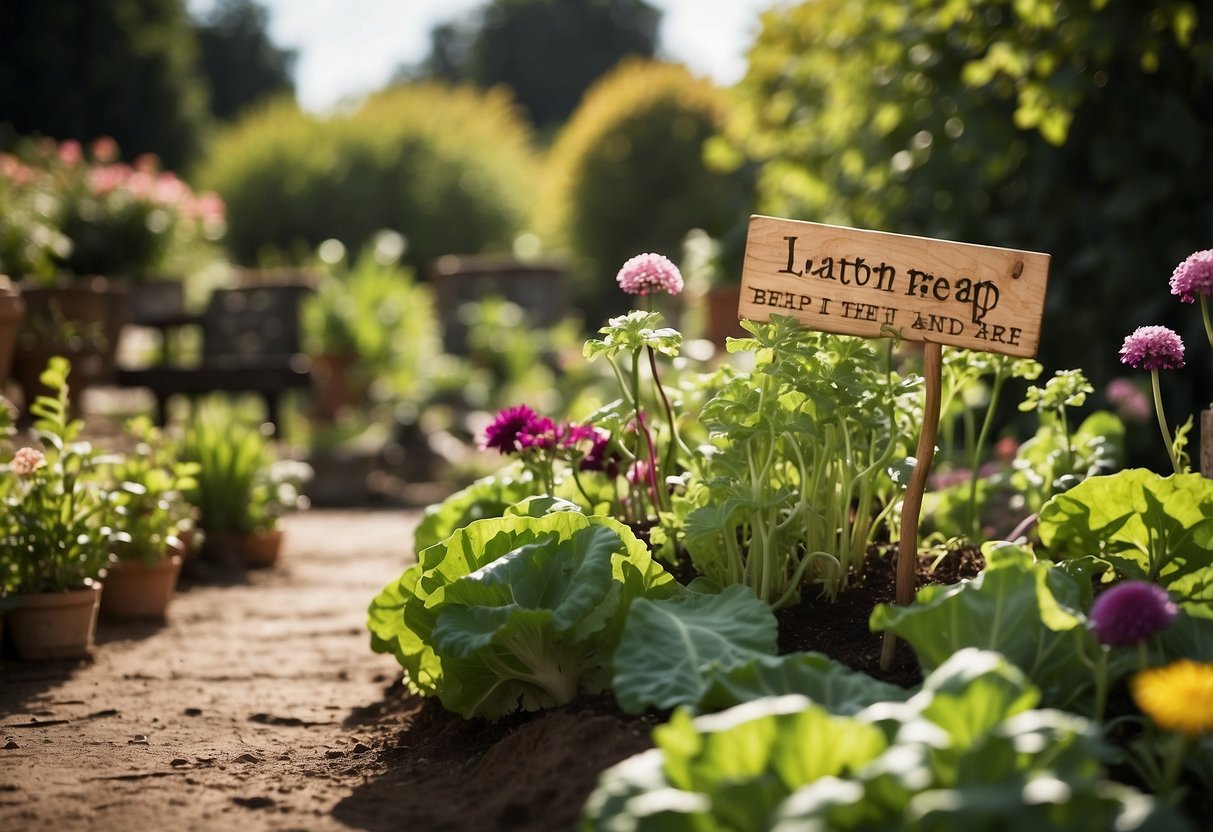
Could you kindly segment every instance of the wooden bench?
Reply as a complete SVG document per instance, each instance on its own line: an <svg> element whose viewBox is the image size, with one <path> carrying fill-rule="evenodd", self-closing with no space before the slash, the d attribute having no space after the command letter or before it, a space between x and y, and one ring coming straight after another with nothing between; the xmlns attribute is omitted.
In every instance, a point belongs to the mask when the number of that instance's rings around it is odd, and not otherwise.
<svg viewBox="0 0 1213 832"><path fill-rule="evenodd" d="M168 399L176 394L193 398L213 392L258 393L264 402L267 420L277 432L280 414L279 397L292 389L308 389L311 383L309 361L300 351L299 309L302 302L313 290L305 284L267 284L215 290L201 315L169 312L140 322L159 329L167 340L172 329L200 325L202 333L202 359L196 367L170 363L138 368L118 367L115 381L119 386L148 388L156 398L156 419L161 425L166 423Z"/></svg>

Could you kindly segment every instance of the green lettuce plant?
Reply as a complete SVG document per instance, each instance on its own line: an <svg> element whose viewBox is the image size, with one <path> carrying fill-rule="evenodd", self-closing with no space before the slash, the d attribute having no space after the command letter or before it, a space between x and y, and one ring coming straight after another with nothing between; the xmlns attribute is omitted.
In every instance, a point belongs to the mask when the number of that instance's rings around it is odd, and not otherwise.
<svg viewBox="0 0 1213 832"><path fill-rule="evenodd" d="M533 710L567 703L578 693L604 690L609 682L611 657L620 636L629 605L639 597L666 597L678 591L678 584L658 565L626 526L605 517L558 509L542 516L509 516L476 521L420 553L419 561L373 599L367 616L374 650L393 653L405 669L410 690L440 699L444 707L465 716L494 718L519 710Z"/></svg>
<svg viewBox="0 0 1213 832"><path fill-rule="evenodd" d="M920 829L1187 829L1189 825L1168 806L1108 778L1102 759L1105 748L1096 725L1076 715L1039 708L1040 692L1018 668L996 653L965 648L926 677L922 689L906 702L877 703L852 715L837 715L802 695L762 698L718 713L696 718L679 708L668 723L653 730L654 747L605 771L585 807L581 829L687 830Z"/></svg>

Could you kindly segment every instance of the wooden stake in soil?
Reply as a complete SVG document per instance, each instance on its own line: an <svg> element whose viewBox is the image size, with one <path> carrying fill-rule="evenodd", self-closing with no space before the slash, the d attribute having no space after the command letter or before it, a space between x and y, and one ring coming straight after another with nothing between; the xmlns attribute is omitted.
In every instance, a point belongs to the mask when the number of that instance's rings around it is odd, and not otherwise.
<svg viewBox="0 0 1213 832"><path fill-rule="evenodd" d="M911 604L915 593L919 518L928 475L934 456L941 406L942 349L940 344L928 341L924 345L923 365L925 388L924 419L916 451L916 462L908 483L902 506L901 525L896 566L895 602L899 605ZM885 632L883 642L880 668L887 671L891 665L896 645L896 636L891 632Z"/></svg>

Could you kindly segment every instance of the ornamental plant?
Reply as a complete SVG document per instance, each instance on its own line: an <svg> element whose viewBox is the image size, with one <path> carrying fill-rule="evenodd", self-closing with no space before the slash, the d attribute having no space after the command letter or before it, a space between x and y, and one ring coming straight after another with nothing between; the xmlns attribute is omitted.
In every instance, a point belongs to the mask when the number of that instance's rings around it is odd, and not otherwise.
<svg viewBox="0 0 1213 832"><path fill-rule="evenodd" d="M1171 293L1179 298L1184 303L1198 302L1200 307L1202 323L1211 348L1213 348L1213 321L1211 317L1210 306L1213 301L1213 249L1194 252L1176 267L1170 280Z"/></svg>
<svg viewBox="0 0 1213 832"><path fill-rule="evenodd" d="M1187 470L1186 457L1183 449L1186 444L1186 435L1191 426L1191 419L1177 430L1176 435L1172 438L1164 411L1159 380L1159 371L1177 369L1184 367L1184 344L1179 335L1169 328L1161 326L1144 326L1138 328L1124 340L1120 353L1122 363L1134 368L1150 371L1156 416L1174 473L1179 474Z"/></svg>
<svg viewBox="0 0 1213 832"><path fill-rule="evenodd" d="M119 560L139 561L151 567L170 554L170 547L179 542L178 535L192 526L196 512L183 495L197 486L198 463L177 460L176 446L145 415L128 421L125 430L127 437L135 442L133 449L113 463L108 472L114 483L114 503L115 523L120 529L115 541L114 554Z"/></svg>
<svg viewBox="0 0 1213 832"><path fill-rule="evenodd" d="M50 284L58 272L79 275L113 275L140 279L174 266L191 246L218 240L225 232L225 204L212 193L197 194L173 172L163 170L157 158L146 153L129 164L119 161L119 149L112 139L102 138L92 144L87 155L78 142L45 140L20 146L15 154L0 155L0 195L5 197L0 216L0 271Z"/></svg>
<svg viewBox="0 0 1213 832"><path fill-rule="evenodd" d="M0 585L17 594L67 591L82 588L98 577L109 559L117 535L113 527L115 497L100 472L112 460L79 438L84 424L69 417L69 362L61 357L53 357L39 379L52 395L38 397L29 409L36 418L32 434L40 447L20 447L1 471L4 483L4 518L0 522Z"/></svg>

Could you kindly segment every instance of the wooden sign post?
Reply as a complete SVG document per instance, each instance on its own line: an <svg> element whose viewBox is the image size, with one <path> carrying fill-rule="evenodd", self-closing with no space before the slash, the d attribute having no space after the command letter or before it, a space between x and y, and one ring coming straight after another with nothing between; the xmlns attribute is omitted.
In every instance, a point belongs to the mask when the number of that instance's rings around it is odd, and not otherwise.
<svg viewBox="0 0 1213 832"><path fill-rule="evenodd" d="M896 604L909 605L914 597L919 517L927 476L934 454L940 407L942 345L1033 358L1038 346L1050 257L1046 254L855 229L754 215L749 226L737 317L765 322L773 314L791 316L816 330L874 338L897 332L905 340L924 342L925 407L915 466L904 498L896 570ZM886 632L881 666L890 664L896 639Z"/></svg>

